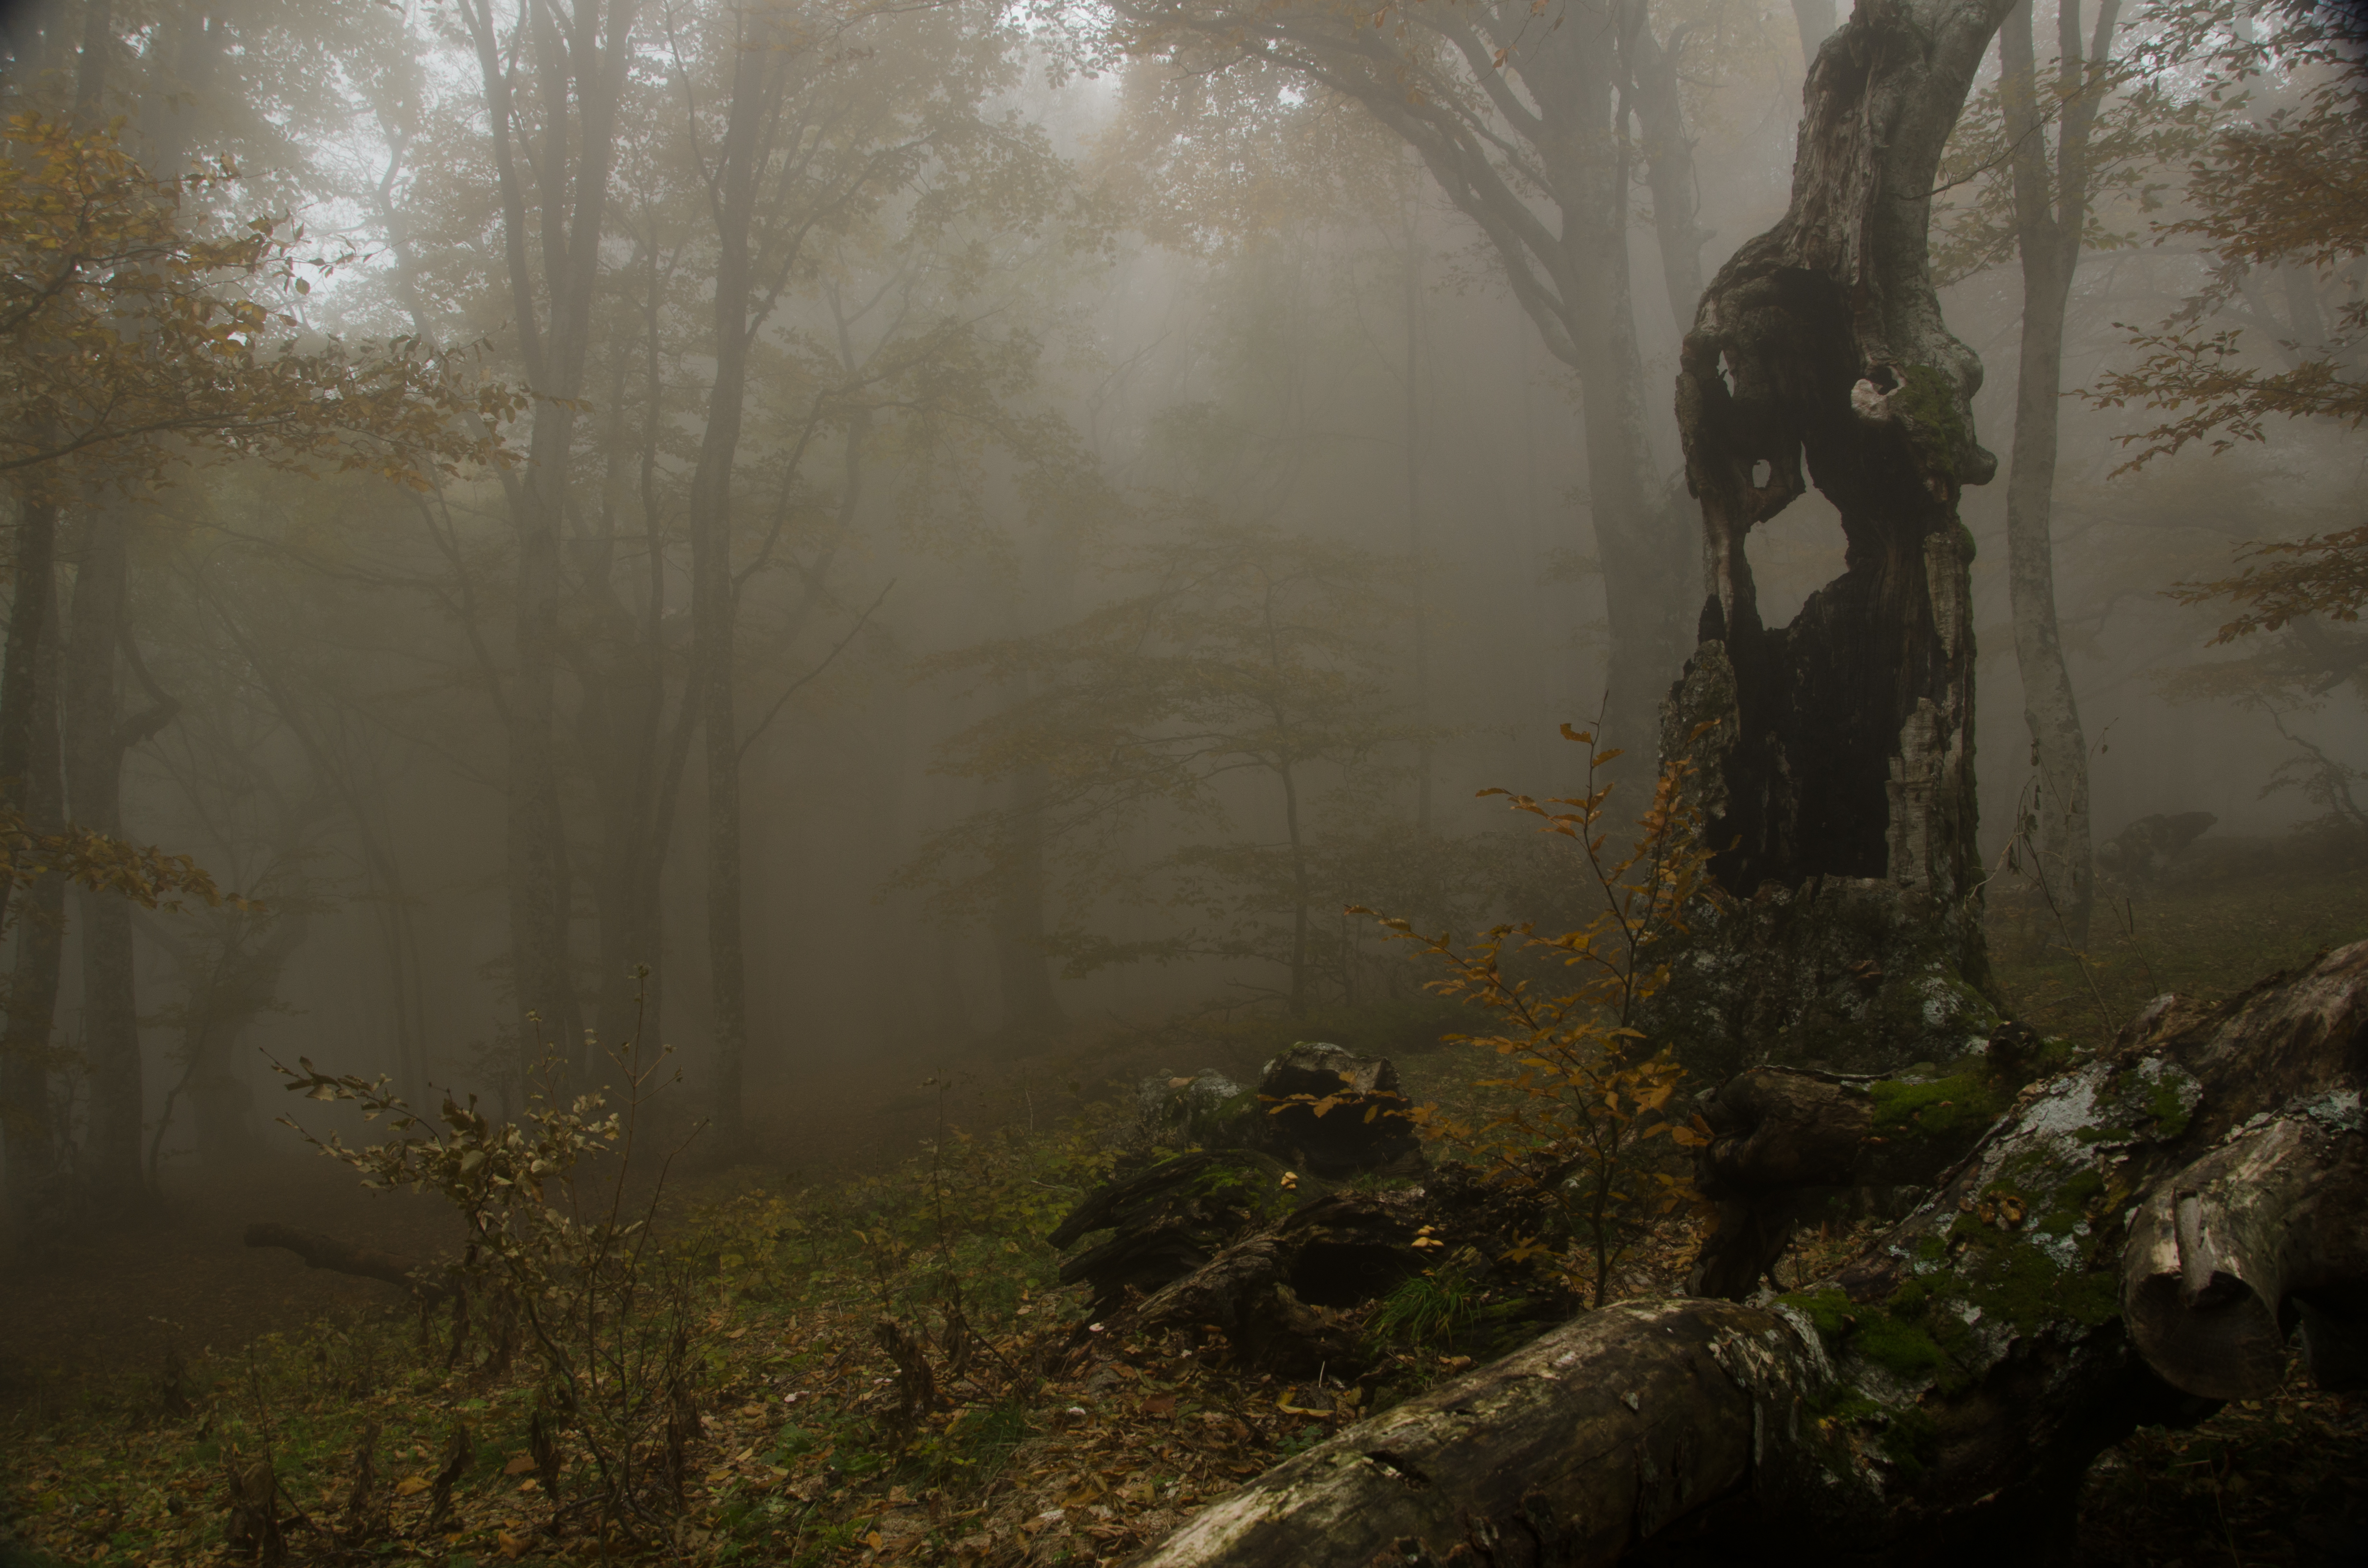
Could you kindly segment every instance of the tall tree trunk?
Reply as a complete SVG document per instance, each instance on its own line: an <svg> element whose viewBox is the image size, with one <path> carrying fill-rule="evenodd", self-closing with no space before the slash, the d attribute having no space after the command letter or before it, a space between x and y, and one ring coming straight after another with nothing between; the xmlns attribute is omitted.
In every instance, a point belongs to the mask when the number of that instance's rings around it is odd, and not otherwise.
<svg viewBox="0 0 2368 1568"><path fill-rule="evenodd" d="M1615 84L1610 54L1556 31L1539 48L1528 66L1532 79L1549 85L1554 101L1547 135L1564 222L1565 358L1582 383L1581 443L1587 460L1588 509L1602 578L1610 652L1604 723L1610 744L1624 752L1612 775L1634 792L1649 790L1659 701L1686 646L1684 616L1694 556L1686 535L1660 505L1647 431L1642 358L1634 315L1626 219L1630 174L1624 139L1614 134Z"/></svg>
<svg viewBox="0 0 2368 1568"><path fill-rule="evenodd" d="M1427 730L1430 721L1430 662L1428 575L1421 562L1424 509L1422 449L1423 376L1421 316L1423 256L1418 193L1408 200L1404 231L1404 485L1406 517L1406 548L1415 571L1412 612L1412 643L1415 722ZM1430 742L1427 737L1417 742L1416 829L1426 836L1432 831L1434 760Z"/></svg>
<svg viewBox="0 0 2368 1568"><path fill-rule="evenodd" d="M1712 234L1699 224L1699 183L1692 155L1693 139L1684 122L1678 68L1686 29L1675 28L1665 40L1654 38L1645 8L1639 6L1629 17L1622 49L1627 94L1633 102L1642 137L1647 185L1652 194L1656 241L1670 310L1680 335L1690 328L1703 288L1701 252Z"/></svg>
<svg viewBox="0 0 2368 1568"><path fill-rule="evenodd" d="M119 653L129 638L130 545L133 523L131 499L111 488L97 493L82 516L74 592L64 643L61 713L63 772L69 814L77 827L112 836L122 836L122 771L127 754L172 720L179 704L167 697L131 715L121 712L118 675ZM83 1171L101 1203L121 1206L142 1189L145 1085L137 1004L137 977L130 902L110 889L77 888L74 894L82 991L81 1044L89 1073L88 1130Z"/></svg>
<svg viewBox="0 0 2368 1568"><path fill-rule="evenodd" d="M69 809L78 826L112 835L121 833L121 770L126 753L170 720L176 706L166 699L127 723L119 711L116 662L129 636L129 581L133 498L117 484L103 480L92 486L82 523L61 697L63 769ZM128 1202L141 1187L141 1149L145 1104L130 906L111 892L83 890L76 894L84 998L83 1040L90 1075L85 1175L103 1203ZM203 94L227 40L224 25L199 13L183 12L165 28L165 80L149 83L139 116L141 153L154 173L176 176L185 162L190 125L183 97ZM111 10L95 6L85 33L84 68L77 82L77 115L87 119L104 100L105 57L113 44ZM119 329L136 335L145 329L131 316Z"/></svg>
<svg viewBox="0 0 2368 1568"><path fill-rule="evenodd" d="M535 403L525 476L507 486L517 551L513 676L507 704L508 765L506 865L516 1001L522 1030L585 1069L580 1006L571 957L572 881L559 792L556 686L564 522L569 492L575 409L582 399L620 96L629 61L635 0L530 0L520 24L531 37L512 41L518 56L533 59L543 123L534 150L532 222L528 183L513 144L518 112L491 0L463 0L462 9L478 58L493 141L510 302ZM541 240L540 279L529 256L530 235Z"/></svg>
<svg viewBox="0 0 2368 1568"><path fill-rule="evenodd" d="M1932 176L2005 0L1867 0L1820 52L1809 77L1790 212L1730 258L1708 290L1682 350L1678 409L1691 486L1702 504L1711 583L1696 652L1671 702L1664 750L1695 761L1718 855L1713 871L1745 903L1702 941L1727 959L1681 974L1653 1009L1664 1028L1685 1017L1696 1069L1725 1075L1765 1050L1789 1049L1850 1071L1952 1057L1994 1018L1979 923L1969 536L1957 517L1961 487L1990 480L1997 461L1975 441L1969 402L1982 377L1978 358L1942 325L1926 247ZM1804 493L1811 478L1839 508L1848 542L1845 575L1813 595L1789 627L1762 626L1744 539Z"/></svg>
<svg viewBox="0 0 2368 1568"><path fill-rule="evenodd" d="M593 892L599 922L595 1030L605 1049L659 1028L663 992L662 912L658 903L659 878L671 827L663 630L666 597L666 540L654 490L655 450L665 415L658 336L661 269L655 244L648 247L642 335L623 346L610 393L611 415L604 438L609 453L598 534L584 546L578 607L586 629L575 664L584 694L578 726L599 804L602 836ZM629 468L638 460L642 470L639 488L647 580L639 585L639 614L615 581L620 505ZM638 354L644 368L640 439L627 440L627 367Z"/></svg>
<svg viewBox="0 0 2368 1568"><path fill-rule="evenodd" d="M700 449L690 492L692 675L702 735L707 811L706 903L715 1075L714 1123L727 1146L741 1141L746 1028L741 849L740 739L735 701L736 586L733 570L731 502L733 470L742 432L751 341L752 236L762 131L777 75L748 12L734 12L731 94L714 195L718 245L712 309L712 343L716 364Z"/></svg>
<svg viewBox="0 0 2368 1568"><path fill-rule="evenodd" d="M36 837L64 826L57 702L60 665L54 578L57 507L52 500L28 490L21 505L14 595L0 693L0 798ZM19 883L11 864L5 906L17 945L6 998L6 1031L0 1038L0 1138L5 1138L10 1229L21 1234L30 1219L40 1186L56 1172L56 1153L51 1128L49 1058L63 946L64 879L50 869Z"/></svg>
<svg viewBox="0 0 2368 1568"><path fill-rule="evenodd" d="M120 494L102 492L84 509L65 647L62 711L65 786L71 816L80 828L113 835L121 834L121 768L130 740L119 715L118 650L126 630L131 503ZM74 899L83 998L82 1045L89 1074L88 1130L83 1169L98 1199L108 1204L125 1201L139 1188L144 1093L129 904L104 890L77 889Z"/></svg>
<svg viewBox="0 0 2368 1568"><path fill-rule="evenodd" d="M1311 894L1297 785L1292 763L1285 756L1273 765L1282 789L1292 901L1292 935L1290 963L1289 1015L1295 1017L1306 1013L1309 1004Z"/></svg>
<svg viewBox="0 0 2368 1568"><path fill-rule="evenodd" d="M36 836L65 826L59 694L63 674L58 627L57 543L60 506L51 482L38 478L19 487L19 536L5 666L0 672L0 801ZM51 869L20 885L13 860L0 887L0 922L14 926L17 945L7 994L6 1036L0 1036L0 1137L4 1139L11 1226L21 1233L30 1221L39 1187L57 1171L57 1152L51 1125L49 1062L64 943L65 880ZM114 46L109 0L87 0L74 78L74 119L84 129L101 120L108 58Z"/></svg>
<svg viewBox="0 0 2368 1568"><path fill-rule="evenodd" d="M2066 314L2088 212L2088 143L2099 85L2090 76L2105 61L2118 13L2118 0L2103 0L2089 62L2083 62L2079 0L2060 0L2058 25L2061 57L2054 96L2060 96L2055 170L2050 170L2038 98L2031 0L2021 0L2000 30L2001 101L2011 158L2016 222L2024 290L2013 445L2006 498L2009 583L2014 637L2036 772L2036 869L2069 947L2086 945L2094 898L2087 747L2057 621L2050 523L2058 453L2060 388Z"/></svg>
<svg viewBox="0 0 2368 1568"><path fill-rule="evenodd" d="M1043 939L1048 937L1045 811L1050 796L1051 778L1040 765L1018 768L1011 779L1006 807L1011 829L1008 838L1009 869L997 898L992 935L1001 985L1004 1032L1020 1040L1040 1040L1065 1026L1067 1019L1053 984L1052 958ZM1038 553L1035 591L1019 597L1022 603L1035 602L1040 626L1014 625L1015 635L1064 622L1071 615L1080 551L1075 535L1061 529L1047 537ZM1015 708L1031 697L1031 681L1023 670L1008 694Z"/></svg>

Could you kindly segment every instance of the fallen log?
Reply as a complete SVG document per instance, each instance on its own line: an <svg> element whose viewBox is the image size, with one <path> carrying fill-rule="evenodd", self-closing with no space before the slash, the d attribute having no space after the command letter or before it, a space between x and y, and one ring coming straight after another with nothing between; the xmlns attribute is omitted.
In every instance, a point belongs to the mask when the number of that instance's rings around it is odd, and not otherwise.
<svg viewBox="0 0 2368 1568"><path fill-rule="evenodd" d="M1421 1192L1329 1194L1224 1248L1208 1262L1166 1286L1115 1318L1111 1340L1164 1327L1214 1327L1227 1335L1236 1363L1248 1371L1299 1375L1349 1366L1360 1351L1357 1335L1340 1322L1336 1310L1379 1297L1425 1267L1424 1249L1417 1246L1429 1210Z"/></svg>
<svg viewBox="0 0 2368 1568"><path fill-rule="evenodd" d="M293 1253L310 1268L381 1280L397 1287L430 1303L443 1300L450 1293L420 1266L402 1257L316 1233L275 1222L256 1222L246 1227L243 1241L247 1247L285 1249Z"/></svg>
<svg viewBox="0 0 2368 1568"><path fill-rule="evenodd" d="M1139 1560L1135 1568L1445 1562L1607 1564L1691 1515L1742 1549L1774 1539L1816 1540L1821 1556L1868 1562L1971 1559L2063 1530L2094 1456L2142 1423L2196 1419L2273 1373L2291 1313L2301 1317L2312 1373L2338 1386L2358 1386L2368 1296L2368 942L2210 1009L2163 999L2103 1051L2024 1088L1941 1176L1930 1198L1828 1278L1784 1297L1622 1302L1556 1329L1510 1357L1338 1434L1212 1506ZM1770 1168L1821 1169L1768 1146Z"/></svg>

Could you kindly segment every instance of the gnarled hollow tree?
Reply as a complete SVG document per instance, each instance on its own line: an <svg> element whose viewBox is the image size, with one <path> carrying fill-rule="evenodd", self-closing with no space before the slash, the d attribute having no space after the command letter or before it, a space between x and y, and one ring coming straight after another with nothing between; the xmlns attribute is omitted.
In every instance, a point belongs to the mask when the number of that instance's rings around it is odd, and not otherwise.
<svg viewBox="0 0 2368 1568"><path fill-rule="evenodd" d="M1724 1073L1769 1056L1862 1070L1954 1057L1992 1025L1978 917L1968 533L1957 516L1961 488L1990 480L1997 460L1975 442L1968 404L1983 376L1977 357L1943 324L1927 250L1937 164L1988 40L2009 7L1999 0L1869 0L1819 52L1808 77L1790 210L1777 225L1740 248L1710 284L1683 347L1677 400L1690 484L1703 507L1707 589L1697 648L1666 712L1665 751L1692 748L1719 856L1713 871L1742 902L1680 971L1657 1017L1699 1071ZM1848 542L1844 574L1812 595L1789 625L1767 626L1759 611L1745 540L1814 484L1838 506Z"/></svg>

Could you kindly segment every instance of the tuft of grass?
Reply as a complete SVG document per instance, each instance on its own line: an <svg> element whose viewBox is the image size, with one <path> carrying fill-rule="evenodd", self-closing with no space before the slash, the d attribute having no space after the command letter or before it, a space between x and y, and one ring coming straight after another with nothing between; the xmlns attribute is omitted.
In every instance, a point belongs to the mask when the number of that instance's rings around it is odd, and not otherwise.
<svg viewBox="0 0 2368 1568"><path fill-rule="evenodd" d="M1383 1300L1371 1320L1371 1328L1377 1335L1422 1347L1435 1346L1454 1349L1458 1334L1470 1331L1485 1304L1485 1293L1463 1269L1451 1263L1406 1279Z"/></svg>

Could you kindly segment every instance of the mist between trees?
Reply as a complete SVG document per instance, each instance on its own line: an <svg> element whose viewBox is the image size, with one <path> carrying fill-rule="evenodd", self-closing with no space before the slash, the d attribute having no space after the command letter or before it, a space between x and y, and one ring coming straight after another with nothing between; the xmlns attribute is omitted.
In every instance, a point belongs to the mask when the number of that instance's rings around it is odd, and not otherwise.
<svg viewBox="0 0 2368 1568"><path fill-rule="evenodd" d="M403 6L83 3L17 10L8 20L0 459L11 485L11 605L0 758L16 838L4 1094L11 1213L39 1228L246 1158L274 1133L260 1050L514 1109L546 1046L583 1082L634 1028L672 1044L717 1149L758 1152L836 1066L1032 1058L1192 1012L1281 1017L1415 999L1426 976L1354 904L1432 930L1554 916L1578 896L1570 862L1483 787L1566 793L1587 774L1557 727L1577 721L1629 755L1610 775L1641 811L1668 696L1711 593L1669 392L1705 281L1788 205L1804 62L1839 19L1813 0L1292 6L454 1ZM2231 839L2361 814L2358 593L2327 586L2357 563L2361 244L2351 196L2253 225L2246 209L2297 166L2356 182L2340 48L2293 46L2294 13L2065 4L2009 17L1942 159L1932 239L1949 323L1987 368L1970 431L2005 460L1998 483L1968 490L1984 856L2048 866L2073 947L2097 902L2094 850L2138 821L2205 812ZM1759 622L1779 628L1845 563L1838 515L1813 487L1747 540ZM2241 546L2314 537L2294 591L2215 647Z"/></svg>

